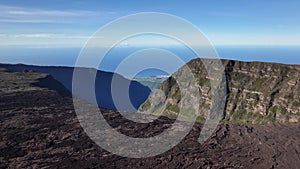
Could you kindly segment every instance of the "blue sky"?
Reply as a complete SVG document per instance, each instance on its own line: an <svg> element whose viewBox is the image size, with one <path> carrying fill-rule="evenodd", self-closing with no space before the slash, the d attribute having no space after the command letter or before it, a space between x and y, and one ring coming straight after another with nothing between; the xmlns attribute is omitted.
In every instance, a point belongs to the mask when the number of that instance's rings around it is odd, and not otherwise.
<svg viewBox="0 0 300 169"><path fill-rule="evenodd" d="M122 0L99 1L95 0L54 0L50 1L32 0L0 0L0 7L0 46L58 47L81 47L91 35L105 24L122 16L139 12L161 12L173 14L183 18L189 21L195 25L216 45L300 45L300 0L283 1L271 0L233 0L229 1L209 0L202 1L198 0L187 1L171 0L126 1Z"/></svg>

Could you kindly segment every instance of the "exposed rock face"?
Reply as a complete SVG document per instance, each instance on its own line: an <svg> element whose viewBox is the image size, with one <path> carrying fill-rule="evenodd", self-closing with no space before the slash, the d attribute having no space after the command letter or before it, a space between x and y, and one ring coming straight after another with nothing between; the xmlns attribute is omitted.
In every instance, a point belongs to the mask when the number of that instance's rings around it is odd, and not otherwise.
<svg viewBox="0 0 300 169"><path fill-rule="evenodd" d="M300 117L300 65L287 65L271 63L248 62L244 62L229 60L222 60L225 69L224 71L227 83L227 93L226 106L224 112L224 120L239 123L245 123L260 124L277 122L281 123L290 122L298 122ZM204 119L207 115L210 109L212 100L211 97L211 88L210 79L204 65L200 59L191 60L187 65L189 66L197 80L198 86L202 101L200 104L199 114L200 119ZM179 112L181 97L180 90L174 78L170 77L168 80L164 81L160 88L165 92L166 96L165 104L166 106L165 114L171 115L175 115ZM147 101L141 106L140 110L145 110L149 108L149 101Z"/></svg>
<svg viewBox="0 0 300 169"><path fill-rule="evenodd" d="M81 127L76 117L71 98L64 94L65 89L59 82L47 75L29 71L13 73L4 72L1 68L0 71L0 168L116 168L199 168L285 168L298 169L300 164L300 153L299 138L300 123L292 125L270 125L266 126L258 125L251 127L240 125L228 125L220 124L214 134L203 144L199 144L197 140L202 127L202 123L196 123L192 130L184 140L169 151L155 157L140 159L121 157L110 153L95 144L87 135ZM101 112L111 126L123 134L137 138L147 138L158 134L173 125L174 119L162 117L150 123L135 123L124 118L118 112L102 109Z"/></svg>

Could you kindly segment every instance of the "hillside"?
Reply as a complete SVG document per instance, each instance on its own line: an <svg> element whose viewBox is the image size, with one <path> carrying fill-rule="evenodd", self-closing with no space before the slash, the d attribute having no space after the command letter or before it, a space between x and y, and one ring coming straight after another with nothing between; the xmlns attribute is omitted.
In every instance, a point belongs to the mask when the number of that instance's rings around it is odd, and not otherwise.
<svg viewBox="0 0 300 169"><path fill-rule="evenodd" d="M227 92L225 109L223 116L223 121L228 121L236 123L256 124L277 123L291 123L298 122L300 117L300 66L296 65L287 65L271 63L249 62L245 62L229 60L221 60L225 68L224 72L226 77ZM202 102L200 103L200 107L198 115L200 119L204 120L208 113L211 105L211 87L209 78L201 59L194 59L187 64L195 76ZM180 90L174 78L170 77L169 79L165 80L160 87L166 95L166 99L162 103L167 106L164 115L177 116L181 102L181 97ZM150 108L149 99L140 108L141 112ZM180 70L173 75L180 74L181 68Z"/></svg>

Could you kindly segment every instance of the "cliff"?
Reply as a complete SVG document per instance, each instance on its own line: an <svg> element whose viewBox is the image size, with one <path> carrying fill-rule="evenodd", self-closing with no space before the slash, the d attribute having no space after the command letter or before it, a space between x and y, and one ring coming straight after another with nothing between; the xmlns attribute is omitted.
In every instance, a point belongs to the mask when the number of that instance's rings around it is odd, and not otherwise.
<svg viewBox="0 0 300 169"><path fill-rule="evenodd" d="M245 62L229 60L222 60L222 64L224 65L224 72L226 79L226 86L227 90L226 103L223 115L223 120L237 123L258 124L281 123L291 123L299 121L300 113L300 65L288 65L272 63L252 62ZM187 64L196 78L197 83L202 102L201 102L198 114L200 120L204 120L208 113L212 104L211 93L211 86L208 74L201 59L194 59ZM163 114L170 116L176 116L179 112L181 100L181 93L176 81L172 76L170 78L164 81L160 87L166 95L166 99L164 100L164 104L166 107ZM148 99L140 108L141 111L147 110L150 106ZM180 73L181 69L179 69L173 76ZM154 97L155 93L148 98Z"/></svg>

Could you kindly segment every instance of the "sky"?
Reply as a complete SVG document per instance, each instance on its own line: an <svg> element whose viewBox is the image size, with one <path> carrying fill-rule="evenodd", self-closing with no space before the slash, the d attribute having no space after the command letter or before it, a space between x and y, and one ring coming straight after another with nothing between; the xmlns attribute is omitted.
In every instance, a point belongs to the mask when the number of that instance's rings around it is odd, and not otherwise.
<svg viewBox="0 0 300 169"><path fill-rule="evenodd" d="M90 36L94 34L98 29L120 17L141 12L159 12L172 14L185 19L198 27L214 45L251 45L272 46L276 45L295 46L300 45L300 0L281 1L275 0L232 0L228 1L210 0L193 0L189 1L175 0L142 0L138 1L112 0L108 1L98 0L54 0L50 1L32 0L0 0L0 47L14 47L18 46L35 47L79 47L83 46ZM153 43L158 43L154 39Z"/></svg>

